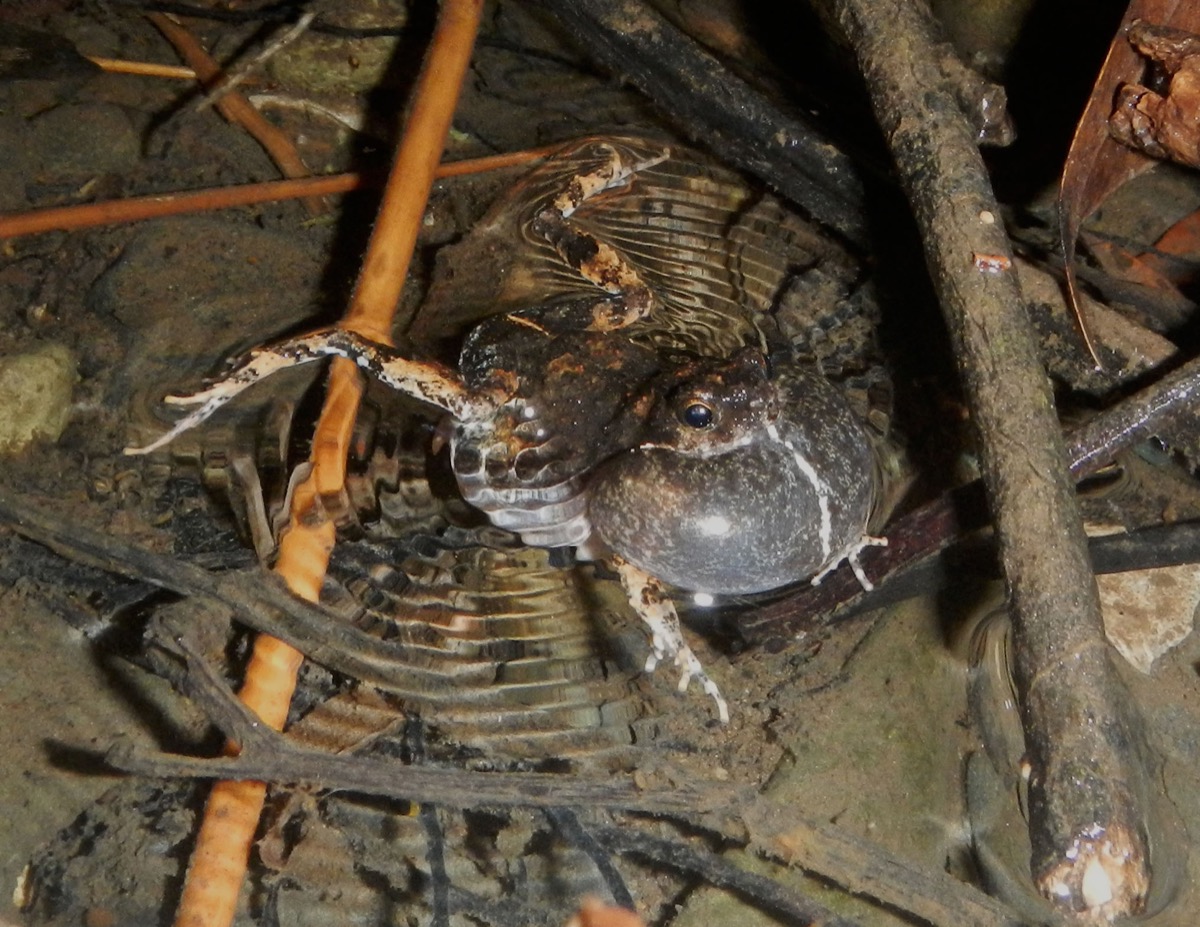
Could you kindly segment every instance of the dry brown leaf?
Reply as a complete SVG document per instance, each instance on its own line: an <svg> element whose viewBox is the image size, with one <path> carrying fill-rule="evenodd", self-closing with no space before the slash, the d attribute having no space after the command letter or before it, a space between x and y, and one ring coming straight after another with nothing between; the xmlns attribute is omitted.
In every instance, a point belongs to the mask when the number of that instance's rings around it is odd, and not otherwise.
<svg viewBox="0 0 1200 927"><path fill-rule="evenodd" d="M1168 159L1193 168L1200 168L1200 37L1193 32L1139 21L1131 26L1128 36L1129 42L1144 58L1157 64L1170 79L1164 94L1137 83L1124 84L1118 92L1116 107L1110 121L1110 131L1118 141L1153 158Z"/></svg>
<svg viewBox="0 0 1200 927"><path fill-rule="evenodd" d="M1154 163L1144 155L1120 144L1110 136L1109 120L1118 90L1122 84L1139 82L1144 69L1144 62L1127 38L1128 29L1137 19L1194 32L1200 29L1200 5L1181 0L1132 0L1118 29L1075 132L1061 178L1059 200L1060 237L1063 249L1069 300L1092 357L1099 363L1093 343L1080 313L1074 262L1077 238L1082 221L1115 190L1150 167Z"/></svg>

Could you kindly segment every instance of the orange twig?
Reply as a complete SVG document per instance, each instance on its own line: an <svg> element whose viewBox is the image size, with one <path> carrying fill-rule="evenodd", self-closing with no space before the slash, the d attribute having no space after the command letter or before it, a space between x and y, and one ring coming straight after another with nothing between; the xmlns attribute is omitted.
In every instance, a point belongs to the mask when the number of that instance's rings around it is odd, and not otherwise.
<svg viewBox="0 0 1200 927"><path fill-rule="evenodd" d="M346 322L369 336L386 338L411 257L421 219L444 144L478 26L482 0L443 0L437 31L418 84L407 131L396 158ZM299 596L317 599L335 534L331 521L322 517L321 496L326 492L340 492L344 475L345 447L361 393L361 382L352 362L334 365L324 408L317 426L312 455L313 471L294 494L290 526L281 540L276 570ZM226 927L232 921L266 787L260 784L218 783L209 799L176 918L176 927ZM283 727L301 655L276 639L259 636L240 697L273 726Z"/></svg>
<svg viewBox="0 0 1200 927"><path fill-rule="evenodd" d="M341 174L153 195L33 210L19 213L0 214L0 239L58 230L64 231L250 205L309 196L323 196L349 192L369 185L371 179L356 173ZM510 153L443 163L437 168L436 178L443 179L526 164L545 156L561 146L554 145Z"/></svg>
<svg viewBox="0 0 1200 927"><path fill-rule="evenodd" d="M645 927L644 921L634 912L618 907L608 905L593 895L582 899L578 912L567 923L566 927Z"/></svg>
<svg viewBox="0 0 1200 927"><path fill-rule="evenodd" d="M158 194L58 207L52 207L0 216L0 239L58 230L65 231L121 223L290 199L348 192L363 186L365 180L358 174L335 175L241 185L184 192Z"/></svg>
<svg viewBox="0 0 1200 927"><path fill-rule="evenodd" d="M174 65L168 65L151 62L135 61L94 56L85 56L103 70L110 73L115 73L183 80L197 80L197 74L192 68Z"/></svg>
<svg viewBox="0 0 1200 927"><path fill-rule="evenodd" d="M243 128L263 147L286 178L308 177L310 173L289 137L260 114L242 94L232 91L225 95L215 104L220 113L230 122ZM168 16L160 13L147 13L148 18L172 44L204 85L211 85L222 76L222 68L208 54L188 30ZM324 206L317 197L305 199L306 207L313 216L324 211Z"/></svg>

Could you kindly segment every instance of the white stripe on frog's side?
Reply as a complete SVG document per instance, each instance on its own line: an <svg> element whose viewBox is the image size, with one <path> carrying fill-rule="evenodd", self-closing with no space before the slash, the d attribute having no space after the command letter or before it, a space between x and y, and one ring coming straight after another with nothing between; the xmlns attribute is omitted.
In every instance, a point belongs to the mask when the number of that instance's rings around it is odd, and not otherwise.
<svg viewBox="0 0 1200 927"><path fill-rule="evenodd" d="M833 555L832 540L832 516L829 504L830 489L827 483L822 480L811 463L792 442L783 438L775 422L767 424L768 435L776 442L781 444L790 451L801 473L811 484L816 495L820 512L819 538L821 543L822 563L827 564Z"/></svg>
<svg viewBox="0 0 1200 927"><path fill-rule="evenodd" d="M875 546L887 546L887 539L866 534L850 542L837 552L832 549L832 515L829 505L830 487L818 474L812 464L790 441L783 439L776 424L772 422L766 428L772 439L784 445L792 454L800 471L811 484L817 497L821 516L820 537L822 549L823 565L810 582L813 586L820 584L823 579L837 569L843 561L847 561L864 591L869 592L875 588L866 575L858 556L865 548Z"/></svg>

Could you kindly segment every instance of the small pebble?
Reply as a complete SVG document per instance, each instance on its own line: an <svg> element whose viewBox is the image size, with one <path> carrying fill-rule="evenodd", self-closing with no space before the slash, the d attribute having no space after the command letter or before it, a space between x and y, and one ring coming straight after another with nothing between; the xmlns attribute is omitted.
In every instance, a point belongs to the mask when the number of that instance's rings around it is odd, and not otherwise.
<svg viewBox="0 0 1200 927"><path fill-rule="evenodd" d="M78 379L75 358L66 346L51 343L24 353L0 358L0 407L5 411L0 417L0 455L17 455L38 439L56 441L69 421L73 388Z"/></svg>

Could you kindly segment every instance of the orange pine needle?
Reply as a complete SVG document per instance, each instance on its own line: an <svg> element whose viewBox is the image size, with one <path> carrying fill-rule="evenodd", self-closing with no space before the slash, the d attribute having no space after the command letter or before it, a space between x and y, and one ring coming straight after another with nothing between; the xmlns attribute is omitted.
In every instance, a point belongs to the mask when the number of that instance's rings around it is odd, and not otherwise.
<svg viewBox="0 0 1200 927"><path fill-rule="evenodd" d="M18 213L0 214L0 240L55 230L68 231L110 224L124 223L306 197L340 194L359 189L369 184L369 179L356 172L325 176L273 181L183 192L158 194L58 207L51 207ZM553 145L516 152L443 163L436 170L437 178L444 179L526 164L545 156L561 146Z"/></svg>
<svg viewBox="0 0 1200 927"><path fill-rule="evenodd" d="M474 43L483 0L443 0L433 43L417 86L405 137L397 154L346 323L366 335L385 341L416 241L416 237ZM277 571L297 594L313 600L317 598L334 538L333 522L322 517L321 497L342 491L347 440L361 393L361 382L353 363L346 361L331 367L330 386L314 439L311 474L294 494L290 526L281 540ZM176 927L227 927L232 922L266 788L260 783L217 783L207 805L175 921ZM248 707L268 712L263 721L283 727L301 658L292 647L265 636L258 637L241 695Z"/></svg>
<svg viewBox="0 0 1200 927"><path fill-rule="evenodd" d="M196 73L192 68L174 65L168 65L149 62L109 58L97 56L85 56L91 61L106 72L181 80L193 80L198 79Z"/></svg>
<svg viewBox="0 0 1200 927"><path fill-rule="evenodd" d="M567 923L566 927L645 927L644 921L635 913L626 909L606 904L595 896L588 896L582 900L578 911Z"/></svg>

